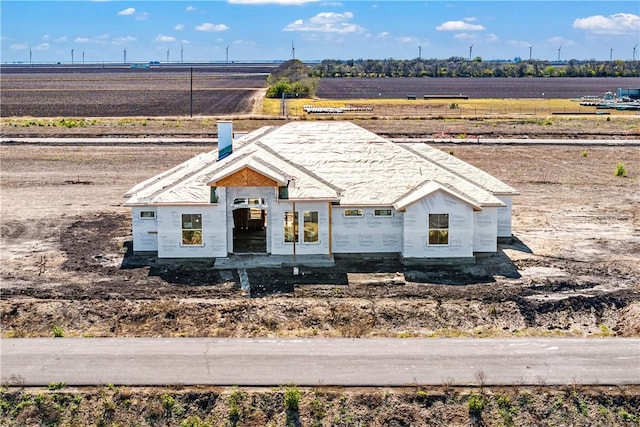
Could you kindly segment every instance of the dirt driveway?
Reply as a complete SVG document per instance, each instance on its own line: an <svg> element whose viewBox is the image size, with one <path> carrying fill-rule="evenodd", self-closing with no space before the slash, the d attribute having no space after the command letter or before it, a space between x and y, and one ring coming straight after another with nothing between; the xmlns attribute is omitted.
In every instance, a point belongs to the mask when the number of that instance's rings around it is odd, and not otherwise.
<svg viewBox="0 0 640 427"><path fill-rule="evenodd" d="M237 286L237 271L215 271L204 265L177 266L159 263L152 259L136 259L127 254L130 238L129 209L122 207L123 195L132 185L211 147L164 144L105 146L66 146L3 144L1 150L2 277L1 325L2 337L51 336L55 325L67 336L339 336L350 337L387 336L407 337L418 336L636 336L640 335L640 147L512 145L508 146L446 145L442 149L497 176L522 193L514 201L513 231L516 239L496 256L484 259L471 268L450 270L406 269L395 260L379 260L366 263L339 260L335 270L303 269L301 276L292 276L288 270L251 270L251 282L262 285L256 298L246 298ZM617 178L614 174L618 162L624 163L628 176Z"/></svg>

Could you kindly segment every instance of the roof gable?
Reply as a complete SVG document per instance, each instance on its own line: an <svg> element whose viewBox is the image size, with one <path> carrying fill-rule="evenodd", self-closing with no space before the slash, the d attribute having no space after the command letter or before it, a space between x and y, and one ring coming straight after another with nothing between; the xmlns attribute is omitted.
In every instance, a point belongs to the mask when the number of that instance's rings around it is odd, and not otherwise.
<svg viewBox="0 0 640 427"><path fill-rule="evenodd" d="M482 211L481 207L471 199L460 193L444 186L434 181L427 181L422 184L410 192L404 195L394 202L393 205L394 209L400 211L434 193L440 191L444 192L468 205L472 207L474 211Z"/></svg>
<svg viewBox="0 0 640 427"><path fill-rule="evenodd" d="M265 173L257 170L249 166L245 166L237 170L222 176L208 183L210 186L231 187L257 187L266 186L271 187L281 185L286 185L286 181L283 182L281 178L279 182Z"/></svg>

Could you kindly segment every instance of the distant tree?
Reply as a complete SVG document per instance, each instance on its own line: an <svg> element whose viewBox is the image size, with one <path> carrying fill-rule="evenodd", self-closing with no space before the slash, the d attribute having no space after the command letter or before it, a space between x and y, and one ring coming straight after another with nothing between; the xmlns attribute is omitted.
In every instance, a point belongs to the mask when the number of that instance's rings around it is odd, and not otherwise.
<svg viewBox="0 0 640 427"><path fill-rule="evenodd" d="M269 85L266 96L270 98L278 98L283 96L283 94L294 94L299 97L310 97L314 95L317 88L317 80L311 76L311 69L299 60L289 60L282 64L268 76L267 81Z"/></svg>

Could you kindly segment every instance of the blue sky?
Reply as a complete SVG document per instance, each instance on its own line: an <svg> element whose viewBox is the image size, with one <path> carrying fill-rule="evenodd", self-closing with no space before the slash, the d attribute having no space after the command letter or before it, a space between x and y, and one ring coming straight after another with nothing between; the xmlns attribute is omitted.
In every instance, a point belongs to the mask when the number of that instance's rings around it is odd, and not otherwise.
<svg viewBox="0 0 640 427"><path fill-rule="evenodd" d="M125 48L128 62L166 61L168 56L170 62L217 61L230 61L291 59L293 43L296 59L395 59L428 58L468 57L470 53L485 59L511 59L515 57L553 60L560 59L632 59L634 46L640 42L640 2L634 1L357 1L291 0L147 1L18 1L2 0L1 5L1 62L24 62L43 62L83 62L123 61ZM635 57L640 60L640 44Z"/></svg>

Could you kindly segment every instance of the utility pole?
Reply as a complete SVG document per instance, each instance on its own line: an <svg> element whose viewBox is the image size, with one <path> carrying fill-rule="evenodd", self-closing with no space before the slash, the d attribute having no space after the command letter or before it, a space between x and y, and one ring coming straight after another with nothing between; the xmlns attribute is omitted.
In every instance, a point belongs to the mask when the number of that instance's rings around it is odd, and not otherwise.
<svg viewBox="0 0 640 427"><path fill-rule="evenodd" d="M529 59L531 62L532 58L532 50L534 46L532 45L533 46L529 46Z"/></svg>
<svg viewBox="0 0 640 427"><path fill-rule="evenodd" d="M29 64L32 65L32 50L30 47L29 52ZM634 49L634 58L635 56L635 47Z"/></svg>
<svg viewBox="0 0 640 427"><path fill-rule="evenodd" d="M610 48L610 60L612 63L613 57L613 48Z"/></svg>
<svg viewBox="0 0 640 427"><path fill-rule="evenodd" d="M472 58L472 54L473 44L469 46L469 59L471 62Z"/></svg>
<svg viewBox="0 0 640 427"><path fill-rule="evenodd" d="M86 52L82 51L82 62L84 65L85 61L85 53Z"/></svg>
<svg viewBox="0 0 640 427"><path fill-rule="evenodd" d="M167 49L166 56L167 59L166 60L167 63L169 63L170 53L170 49Z"/></svg>
<svg viewBox="0 0 640 427"><path fill-rule="evenodd" d="M421 52L422 48L420 44L418 47L419 52L418 59L419 60L421 60Z"/></svg>
<svg viewBox="0 0 640 427"><path fill-rule="evenodd" d="M181 59L181 63L183 63L184 62L183 57L183 44L181 44L181 49L180 53Z"/></svg>
<svg viewBox="0 0 640 427"><path fill-rule="evenodd" d="M125 65L127 62L127 49L126 47L123 51L124 57L123 61Z"/></svg>
<svg viewBox="0 0 640 427"><path fill-rule="evenodd" d="M226 49L226 62L228 65L229 61L229 46L227 45L225 49Z"/></svg>
<svg viewBox="0 0 640 427"><path fill-rule="evenodd" d="M74 64L74 49L71 49L71 63Z"/></svg>

